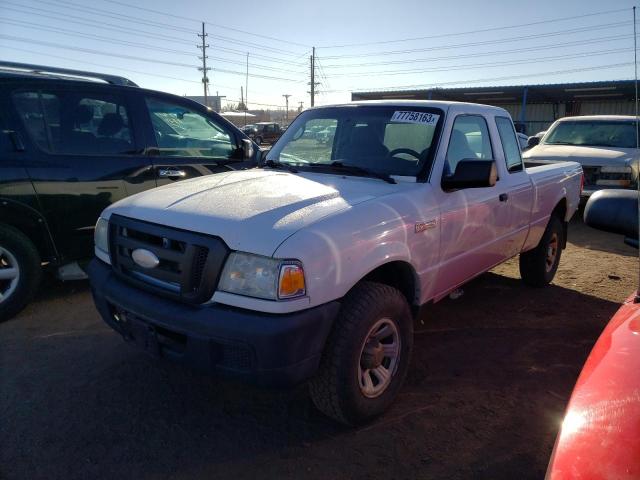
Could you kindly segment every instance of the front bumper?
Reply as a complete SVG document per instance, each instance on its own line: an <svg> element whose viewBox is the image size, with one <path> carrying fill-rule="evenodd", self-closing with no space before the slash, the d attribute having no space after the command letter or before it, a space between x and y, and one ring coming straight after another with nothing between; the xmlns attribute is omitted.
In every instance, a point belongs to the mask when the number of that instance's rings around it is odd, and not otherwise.
<svg viewBox="0 0 640 480"><path fill-rule="evenodd" d="M124 337L154 357L168 359L207 372L217 371L239 377L258 384L272 386L294 385L308 379L316 372L325 343L341 304L336 301L317 307L289 314L267 314L216 304L193 306L166 299L133 287L115 275L110 267L101 261L94 258L88 269L93 297L97 308L105 322Z"/></svg>

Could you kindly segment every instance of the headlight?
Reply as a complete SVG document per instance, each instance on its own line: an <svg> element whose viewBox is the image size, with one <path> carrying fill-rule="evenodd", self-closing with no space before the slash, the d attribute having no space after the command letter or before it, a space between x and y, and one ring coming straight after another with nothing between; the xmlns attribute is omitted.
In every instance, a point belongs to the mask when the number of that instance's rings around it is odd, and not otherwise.
<svg viewBox="0 0 640 480"><path fill-rule="evenodd" d="M100 250L109 255L108 232L108 220L100 217L97 222L95 227L94 238L94 242L96 247Z"/></svg>
<svg viewBox="0 0 640 480"><path fill-rule="evenodd" d="M303 268L299 262L275 259L246 253L234 252L228 258L222 273L218 289L226 292L272 300L294 298L304 296L306 292Z"/></svg>

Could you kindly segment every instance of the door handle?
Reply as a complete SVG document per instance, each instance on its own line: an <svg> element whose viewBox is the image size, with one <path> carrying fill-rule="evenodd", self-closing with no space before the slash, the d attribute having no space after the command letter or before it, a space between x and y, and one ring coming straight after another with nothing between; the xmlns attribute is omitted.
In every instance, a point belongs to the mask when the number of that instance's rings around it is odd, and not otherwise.
<svg viewBox="0 0 640 480"><path fill-rule="evenodd" d="M499 201L504 202L506 202L508 199L508 195L507 193L503 193L499 195Z"/></svg>
<svg viewBox="0 0 640 480"><path fill-rule="evenodd" d="M160 169L158 173L159 177L168 178L182 178L186 176L186 172L184 170L166 169Z"/></svg>

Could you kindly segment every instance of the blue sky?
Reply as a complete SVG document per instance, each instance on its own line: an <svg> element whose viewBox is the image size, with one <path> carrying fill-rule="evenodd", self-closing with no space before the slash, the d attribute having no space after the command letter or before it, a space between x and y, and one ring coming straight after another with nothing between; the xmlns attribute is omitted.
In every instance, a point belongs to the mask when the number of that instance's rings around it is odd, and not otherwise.
<svg viewBox="0 0 640 480"><path fill-rule="evenodd" d="M127 76L140 85L177 94L202 95L197 47L201 21L205 21L208 35L211 94L219 93L234 101L240 98L240 85L244 86L246 55L249 51L249 107L284 106L283 94L290 94L290 108L302 101L308 107L309 58L311 46L317 46L319 92L316 104L348 101L352 90L390 90L407 86L468 86L624 79L633 78L633 28L631 11L634 1L544 0L522 2L463 0L440 1L392 0L299 2L244 0L236 3L198 0L0 0L0 59L100 71Z"/></svg>

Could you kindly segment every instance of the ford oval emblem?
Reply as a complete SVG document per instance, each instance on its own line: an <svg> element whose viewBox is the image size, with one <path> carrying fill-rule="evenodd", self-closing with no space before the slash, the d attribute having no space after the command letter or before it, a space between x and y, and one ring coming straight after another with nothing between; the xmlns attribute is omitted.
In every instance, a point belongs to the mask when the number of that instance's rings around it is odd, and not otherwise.
<svg viewBox="0 0 640 480"><path fill-rule="evenodd" d="M145 249L139 248L132 251L131 256L134 262L141 267L148 269L154 268L158 266L160 262L159 258L152 252Z"/></svg>

